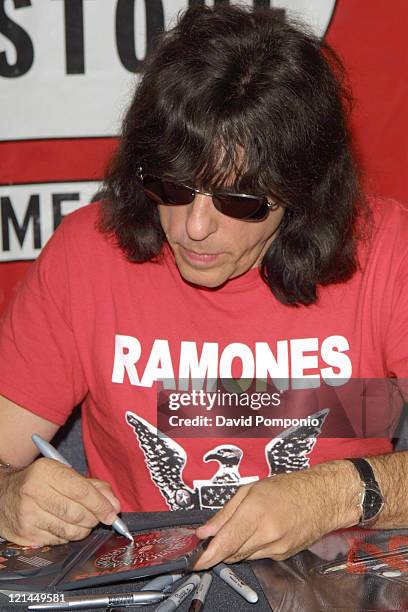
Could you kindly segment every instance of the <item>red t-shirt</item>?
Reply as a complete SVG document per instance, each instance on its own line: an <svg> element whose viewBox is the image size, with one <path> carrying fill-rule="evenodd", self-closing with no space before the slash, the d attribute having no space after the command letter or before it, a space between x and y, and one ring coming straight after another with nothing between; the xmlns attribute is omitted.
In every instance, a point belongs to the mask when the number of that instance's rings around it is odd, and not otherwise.
<svg viewBox="0 0 408 612"><path fill-rule="evenodd" d="M293 308L278 302L254 269L216 289L199 288L183 281L168 248L159 261L137 264L128 262L115 243L97 230L98 204L92 204L67 216L31 269L1 321L0 348L0 393L23 407L55 423L63 424L76 404L82 403L84 441L91 475L109 481L122 503L122 510L154 510L184 507L219 507L245 478L264 477L277 470L287 471L329 459L391 452L391 444L371 422L371 439L334 435L335 428L330 430L328 412L321 412L318 428L272 427L270 435L230 438L225 426L225 437L212 438L201 424L190 437L177 437L177 425L165 439L155 437L158 398L155 380L163 378L173 391L179 380L234 376L304 380L316 388L329 381L329 393L306 408L309 415L329 406L331 389L336 397L344 382L359 378L407 377L408 366L408 314L407 261L408 211L393 201L378 201L375 207L375 229L369 244L363 244L362 268L349 282L321 288L317 305ZM379 410L378 422L385 416L393 424L397 418L395 393L390 392L389 404L373 392L366 404ZM346 407L351 422L358 406ZM210 417L212 411L204 408L202 413Z"/></svg>

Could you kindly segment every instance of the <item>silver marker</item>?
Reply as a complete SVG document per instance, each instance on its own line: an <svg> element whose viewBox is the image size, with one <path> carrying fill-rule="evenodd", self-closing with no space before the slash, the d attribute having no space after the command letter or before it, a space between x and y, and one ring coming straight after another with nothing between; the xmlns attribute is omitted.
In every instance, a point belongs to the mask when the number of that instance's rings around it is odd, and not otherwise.
<svg viewBox="0 0 408 612"><path fill-rule="evenodd" d="M103 608L116 606L147 605L158 602L168 596L161 592L151 591L143 591L145 592L123 593L82 596L65 597L65 601L30 605L28 607L29 610L86 610L98 608Z"/></svg>
<svg viewBox="0 0 408 612"><path fill-rule="evenodd" d="M199 612L203 609L207 595L211 585L213 579L211 573L208 572L202 575L200 583L197 588L194 594L194 597L189 608L188 612Z"/></svg>
<svg viewBox="0 0 408 612"><path fill-rule="evenodd" d="M154 590L161 591L167 587L172 586L176 582L184 576L181 574L165 574L152 579L146 585L141 588L141 591L150 590Z"/></svg>
<svg viewBox="0 0 408 612"><path fill-rule="evenodd" d="M200 582L200 576L197 574L191 574L172 595L169 596L166 601L163 601L155 610L155 612L174 612L188 596L197 586Z"/></svg>
<svg viewBox="0 0 408 612"><path fill-rule="evenodd" d="M324 574L332 573L334 572L346 570L347 566L347 563L343 563L336 565L326 568L321 572Z"/></svg>
<svg viewBox="0 0 408 612"><path fill-rule="evenodd" d="M341 571L345 571L349 570L351 573L354 569L352 568L361 567L367 572L380 569L389 565L386 563L372 564L376 559L372 558L365 562L360 561L344 563L326 568L322 572L323 574L327 574L336 572Z"/></svg>
<svg viewBox="0 0 408 612"><path fill-rule="evenodd" d="M227 584L247 601L250 603L255 603L258 601L258 597L257 593L237 576L225 563L220 563L211 569Z"/></svg>
<svg viewBox="0 0 408 612"><path fill-rule="evenodd" d="M40 436L34 433L31 437L33 442L40 452L44 457L52 459L69 467L72 468L71 464L48 442ZM124 536L132 542L135 541L124 521L118 517L114 521L112 524L112 528L116 530L119 534Z"/></svg>

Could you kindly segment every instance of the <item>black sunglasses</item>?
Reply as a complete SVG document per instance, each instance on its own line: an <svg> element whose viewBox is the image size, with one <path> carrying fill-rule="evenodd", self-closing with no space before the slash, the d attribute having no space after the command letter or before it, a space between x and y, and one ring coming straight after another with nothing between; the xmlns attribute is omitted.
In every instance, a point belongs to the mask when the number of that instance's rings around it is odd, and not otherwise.
<svg viewBox="0 0 408 612"><path fill-rule="evenodd" d="M211 193L205 192L188 185L152 175L144 175L141 168L138 173L146 196L157 204L170 205L186 205L192 203L197 193L210 196L216 209L223 214L236 219L251 221L260 221L266 218L270 210L277 210L278 204L269 202L266 196L258 196L225 192L217 192Z"/></svg>

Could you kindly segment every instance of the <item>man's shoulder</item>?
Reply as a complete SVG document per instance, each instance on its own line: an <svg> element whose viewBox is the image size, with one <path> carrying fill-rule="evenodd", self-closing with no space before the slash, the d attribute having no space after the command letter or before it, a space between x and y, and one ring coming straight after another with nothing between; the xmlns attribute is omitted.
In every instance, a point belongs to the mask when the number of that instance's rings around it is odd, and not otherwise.
<svg viewBox="0 0 408 612"><path fill-rule="evenodd" d="M371 240L369 242L372 248L380 248L393 251L395 255L404 256L408 251L408 243L407 239L408 233L408 205L390 198L382 198L378 197L369 199L369 203L372 214L372 224L370 227Z"/></svg>
<svg viewBox="0 0 408 612"><path fill-rule="evenodd" d="M79 266L84 272L93 274L96 270L99 277L104 269L120 273L130 273L133 278L137 275L148 276L152 271L156 274L160 272L167 275L169 267L169 255L165 248L159 258L141 262L134 262L128 259L127 255L121 247L114 233L103 229L103 202L93 202L76 210L65 217L50 242L54 242L55 248L59 250L62 243L68 259L72 268L77 270Z"/></svg>
<svg viewBox="0 0 408 612"><path fill-rule="evenodd" d="M391 198L375 197L371 197L369 200L369 205L373 214L374 224L377 230L381 231L393 227L396 229L400 229L405 230L408 224L408 204L396 200Z"/></svg>
<svg viewBox="0 0 408 612"><path fill-rule="evenodd" d="M116 254L121 255L121 251L117 245L115 237L102 229L101 219L103 202L98 201L89 203L84 206L65 216L61 224L56 233L60 234L65 243L70 254L83 251L92 252L95 254L103 252L110 255Z"/></svg>
<svg viewBox="0 0 408 612"><path fill-rule="evenodd" d="M375 269L375 277L379 287L379 278L382 277L386 283L390 283L401 268L405 267L408 259L408 205L389 198L381 198L377 197L369 200L372 216L368 225L367 230L363 230L363 235L360 244L360 263L365 270Z"/></svg>
<svg viewBox="0 0 408 612"><path fill-rule="evenodd" d="M65 216L61 224L62 228L66 233L75 232L94 234L95 233L100 233L98 227L100 216L101 202L92 202L79 208L73 212Z"/></svg>

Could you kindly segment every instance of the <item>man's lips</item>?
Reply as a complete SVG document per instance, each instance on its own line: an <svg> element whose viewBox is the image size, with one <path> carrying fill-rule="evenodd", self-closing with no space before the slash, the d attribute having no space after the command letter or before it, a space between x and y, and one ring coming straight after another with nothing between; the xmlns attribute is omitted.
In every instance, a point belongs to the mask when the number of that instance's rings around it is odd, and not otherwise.
<svg viewBox="0 0 408 612"><path fill-rule="evenodd" d="M188 249L184 247L180 246L181 252L185 259L193 263L198 264L204 265L213 263L220 257L220 253L203 253Z"/></svg>

